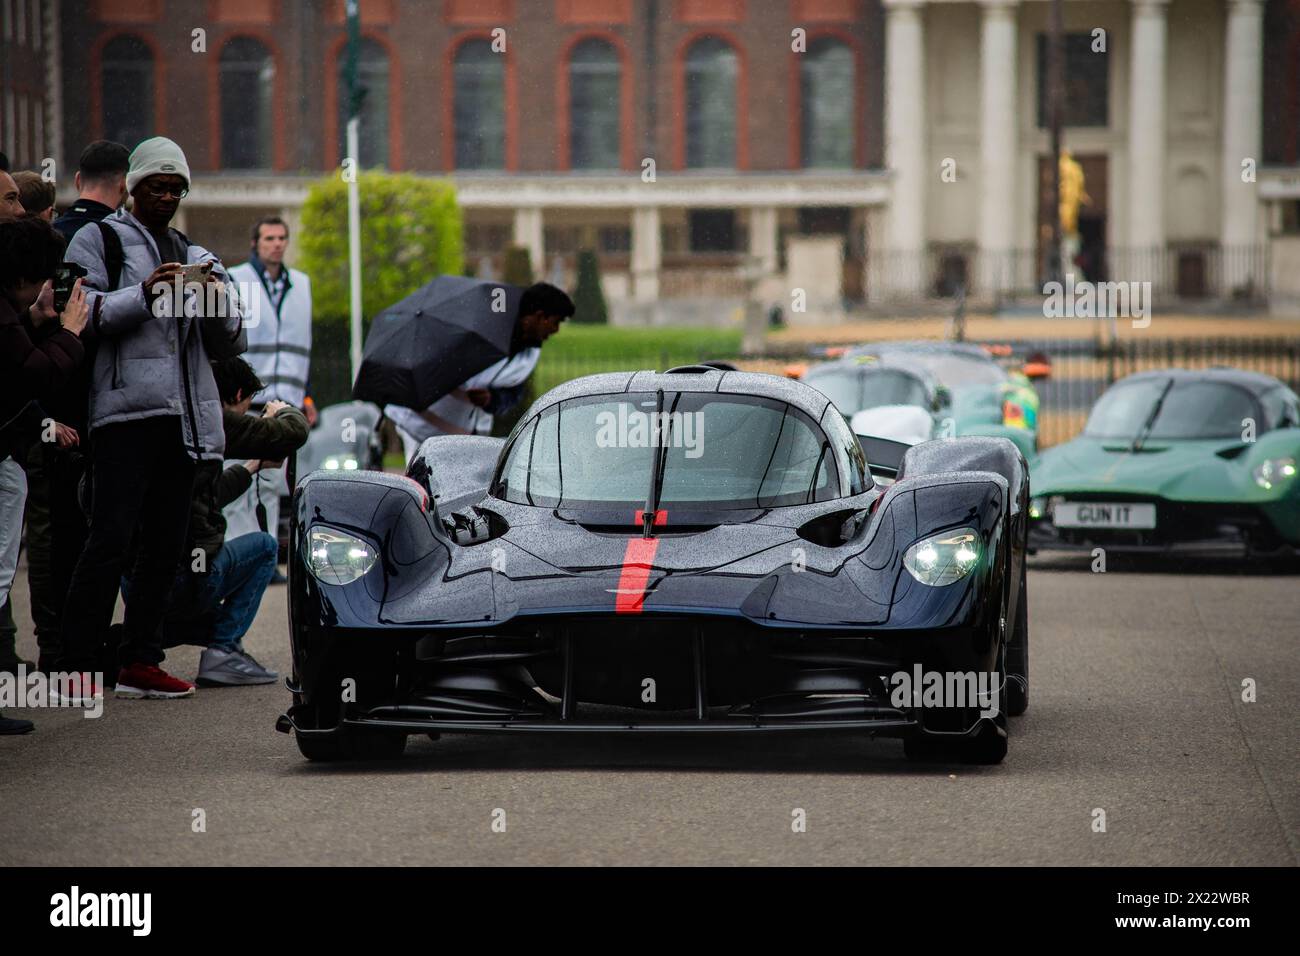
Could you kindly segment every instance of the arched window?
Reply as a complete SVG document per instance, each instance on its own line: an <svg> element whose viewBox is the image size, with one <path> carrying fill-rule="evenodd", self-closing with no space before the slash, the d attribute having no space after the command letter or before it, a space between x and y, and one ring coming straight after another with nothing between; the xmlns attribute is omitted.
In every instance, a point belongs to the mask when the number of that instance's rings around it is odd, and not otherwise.
<svg viewBox="0 0 1300 956"><path fill-rule="evenodd" d="M103 138L123 144L129 149L156 133L154 110L154 61L151 49L142 39L133 35L121 35L109 41L103 49L100 80L101 98L101 121Z"/></svg>
<svg viewBox="0 0 1300 956"><path fill-rule="evenodd" d="M505 54L493 52L490 41L477 39L464 42L456 51L454 65L454 99L455 167L459 169L503 169L505 164Z"/></svg>
<svg viewBox="0 0 1300 956"><path fill-rule="evenodd" d="M570 166L575 169L616 169L620 166L621 96L621 64L616 50L610 43L599 39L589 39L579 43L573 50L569 65L569 80Z"/></svg>
<svg viewBox="0 0 1300 956"><path fill-rule="evenodd" d="M690 168L734 168L736 156L736 120L738 61L735 50L721 39L707 37L692 44L687 54L685 68L686 108L686 165Z"/></svg>
<svg viewBox="0 0 1300 956"><path fill-rule="evenodd" d="M268 169L272 164L272 134L271 130L275 73L274 61L268 48L258 40L248 37L237 37L225 44L220 53L219 70L222 167L229 169Z"/></svg>
<svg viewBox="0 0 1300 956"><path fill-rule="evenodd" d="M851 167L854 162L855 125L854 121L855 87L855 69L853 52L847 44L835 38L820 38L813 41L801 59L801 72L802 162L805 167Z"/></svg>
<svg viewBox="0 0 1300 956"><path fill-rule="evenodd" d="M370 38L363 37L360 41L357 71L359 86L362 92L359 115L360 121L358 134L359 164L362 168L387 168L389 164L389 133L390 113L389 90L390 69L388 54L382 44ZM347 52L344 46L339 59L338 86L338 101L339 157L346 157L346 131L350 108L347 75Z"/></svg>

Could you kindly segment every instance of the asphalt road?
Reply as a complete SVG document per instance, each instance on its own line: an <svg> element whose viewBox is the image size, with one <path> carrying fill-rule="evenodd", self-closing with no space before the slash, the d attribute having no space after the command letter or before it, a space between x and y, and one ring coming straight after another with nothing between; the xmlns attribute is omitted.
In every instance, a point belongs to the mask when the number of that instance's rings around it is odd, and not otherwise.
<svg viewBox="0 0 1300 956"><path fill-rule="evenodd" d="M478 736L412 738L406 757L393 765L313 765L272 724L289 698L281 686L203 691L183 701L107 701L100 720L69 710L9 711L38 721L35 734L0 740L0 865L175 864L1296 864L1300 858L1297 705L1300 695L1300 579L1203 573L1089 573L1087 560L1038 564L1031 573L1031 707L1013 726L1009 758L996 768L908 764L897 741L802 736L773 739L518 739ZM283 588L270 592L248 646L265 664L288 669ZM22 575L15 596L23 651L33 654ZM197 649L180 649L168 664L185 677L196 672ZM1256 681L1258 701L1241 701L1244 678ZM805 811L806 831L792 831L795 809ZM1094 832L1098 808L1105 812L1105 832ZM194 832L199 808L206 831Z"/></svg>

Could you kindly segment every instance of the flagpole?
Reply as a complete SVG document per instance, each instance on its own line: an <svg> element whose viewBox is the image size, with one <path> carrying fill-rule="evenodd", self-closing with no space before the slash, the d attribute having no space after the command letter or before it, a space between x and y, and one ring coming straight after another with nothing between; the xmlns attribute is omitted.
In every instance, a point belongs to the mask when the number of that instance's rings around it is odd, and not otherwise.
<svg viewBox="0 0 1300 956"><path fill-rule="evenodd" d="M362 359L362 307L359 184L359 150L358 139L360 95L358 80L359 32L359 0L346 0L347 43L346 74L349 97L349 107L346 131L346 154L351 163L350 175L346 177L348 189L348 221L350 300L350 353L352 382L356 381Z"/></svg>

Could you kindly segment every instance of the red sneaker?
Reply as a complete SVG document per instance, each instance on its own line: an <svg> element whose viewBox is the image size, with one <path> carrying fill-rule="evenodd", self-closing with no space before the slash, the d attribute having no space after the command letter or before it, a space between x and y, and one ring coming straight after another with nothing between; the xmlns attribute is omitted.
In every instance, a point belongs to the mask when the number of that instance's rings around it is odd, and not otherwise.
<svg viewBox="0 0 1300 956"><path fill-rule="evenodd" d="M115 694L118 698L138 699L142 698L155 699L167 699L193 696L195 692L195 684L173 677L154 665L136 663L122 668L118 676Z"/></svg>

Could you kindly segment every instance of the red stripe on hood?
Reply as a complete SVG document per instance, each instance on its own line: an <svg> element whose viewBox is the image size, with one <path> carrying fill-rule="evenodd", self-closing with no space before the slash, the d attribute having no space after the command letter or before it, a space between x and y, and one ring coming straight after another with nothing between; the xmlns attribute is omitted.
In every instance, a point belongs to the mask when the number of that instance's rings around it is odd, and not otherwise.
<svg viewBox="0 0 1300 956"><path fill-rule="evenodd" d="M633 538L628 540L616 596L616 612L622 614L641 613L646 596L645 588L648 582L659 540L655 538Z"/></svg>

